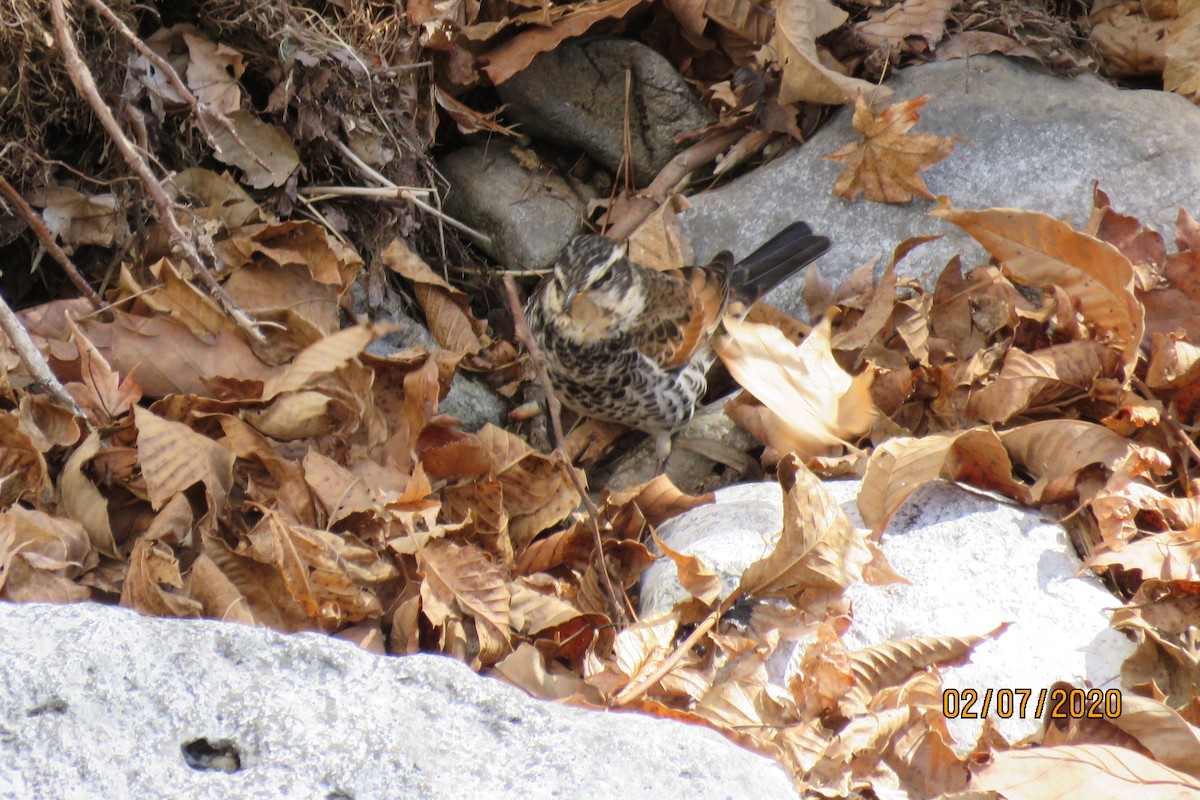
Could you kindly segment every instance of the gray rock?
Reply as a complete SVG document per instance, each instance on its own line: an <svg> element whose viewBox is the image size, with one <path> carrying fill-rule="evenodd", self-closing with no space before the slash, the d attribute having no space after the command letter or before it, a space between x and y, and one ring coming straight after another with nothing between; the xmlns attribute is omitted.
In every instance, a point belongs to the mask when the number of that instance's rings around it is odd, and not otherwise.
<svg viewBox="0 0 1200 800"><path fill-rule="evenodd" d="M773 762L732 745L713 731L635 714L606 714L539 702L498 680L479 676L452 659L424 655L399 658L371 655L346 642L312 634L288 635L233 624L143 618L127 610L89 604L58 606L0 603L0 799L235 798L507 798L646 797L730 798L797 797L785 772Z"/></svg>
<svg viewBox="0 0 1200 800"><path fill-rule="evenodd" d="M974 494L945 482L924 486L903 504L883 533L881 547L888 560L912 585L853 585L848 592L854 608L854 621L844 638L851 650L903 638L984 635L1005 622L1013 623L1004 633L979 645L966 665L942 670L948 689L975 689L981 699L986 690L1030 688L1034 694L1025 715L995 720L1001 732L1014 741L1038 729L1041 723L1033 711L1038 691L1059 679L1106 689L1119 688L1120 664L1133 650L1132 642L1109 626L1108 612L1119 603L1092 574L1078 575L1081 564L1062 526L1042 518L1039 513ZM697 508L666 522L657 531L668 547L697 557L721 576L723 596L734 589L747 566L770 552L782 525L781 495L777 483L735 485L717 492L717 503ZM663 558L644 574L641 614L647 617L688 597L676 578L673 563ZM825 484L855 525L863 525L857 510L858 481L833 481ZM969 751L978 737L983 720L953 719L948 722L960 752ZM795 669L806 642L771 663L782 686Z"/></svg>
<svg viewBox="0 0 1200 800"><path fill-rule="evenodd" d="M946 160L922 174L933 195L947 194L958 208L1010 207L1044 212L1082 227L1090 214L1094 180L1108 193L1118 211L1136 216L1173 239L1177 208L1200 209L1200 109L1177 95L1155 91L1121 91L1088 74L1069 80L1035 72L1016 61L990 56L928 64L901 70L893 84L896 101L931 94L914 131L966 137ZM849 108L840 110L811 140L771 163L721 189L691 198L694 209L680 217L700 259L726 248L743 255L790 222L802 218L833 240L833 249L819 261L821 273L836 286L857 266L878 255L885 265L896 245L910 236L942 234L947 238L921 246L901 264L900 273L929 281L955 253L963 253L965 269L986 261L986 253L954 225L925 215L933 203L918 199L904 206L858 201L849 204L830 193L842 165L823 158L856 138ZM790 313L800 314L802 278L792 278L768 299Z"/></svg>
<svg viewBox="0 0 1200 800"><path fill-rule="evenodd" d="M750 433L733 422L724 412L725 403L731 398L726 397L696 411L691 421L673 437L674 444L663 471L677 487L686 492L696 494L708 492L736 481L762 476L756 460L744 453L760 444ZM594 485L619 492L652 479L658 474L658 462L652 438L646 437L634 447L614 460L606 469L598 470L593 474ZM701 451L714 449L718 451L712 454L731 459L740 454L746 458L749 475L741 475L727 464L710 458Z"/></svg>
<svg viewBox="0 0 1200 800"><path fill-rule="evenodd" d="M707 126L713 118L666 59L639 42L618 38L573 39L536 57L530 66L497 87L507 107L505 115L521 124L527 133L581 149L612 172L616 172L625 152L625 117L628 108L634 175L638 186L646 186L681 148L674 140L678 135ZM628 103L626 99L626 73L631 77Z"/></svg>
<svg viewBox="0 0 1200 800"><path fill-rule="evenodd" d="M439 404L439 412L455 416L460 420L462 429L469 432L475 432L489 423L503 428L507 421L507 403L487 386L480 382L464 376L461 372L455 372L448 395Z"/></svg>
<svg viewBox="0 0 1200 800"><path fill-rule="evenodd" d="M541 269L549 266L569 239L582 231L586 205L565 180L547 169L527 169L512 155L510 143L491 142L471 145L451 153L439 160L438 169L451 186L444 200L447 212L489 236L492 244L480 243L484 250L502 264L515 269Z"/></svg>

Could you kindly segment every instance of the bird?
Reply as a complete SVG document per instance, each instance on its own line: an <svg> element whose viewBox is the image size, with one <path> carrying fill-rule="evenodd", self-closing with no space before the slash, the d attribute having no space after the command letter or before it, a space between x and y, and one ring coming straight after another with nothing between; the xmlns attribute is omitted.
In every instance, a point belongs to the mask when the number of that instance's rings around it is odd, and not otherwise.
<svg viewBox="0 0 1200 800"><path fill-rule="evenodd" d="M707 386L707 374L716 357L711 345L733 300L749 306L778 284L827 252L830 239L815 234L807 223L795 221L738 262L729 251L721 251L707 265L664 271L650 269L629 259L626 246L601 235L581 234L568 241L526 304L525 313L531 335L543 355L550 383L562 403L579 415L632 426L653 438L660 472L670 452L673 433L689 421Z"/></svg>

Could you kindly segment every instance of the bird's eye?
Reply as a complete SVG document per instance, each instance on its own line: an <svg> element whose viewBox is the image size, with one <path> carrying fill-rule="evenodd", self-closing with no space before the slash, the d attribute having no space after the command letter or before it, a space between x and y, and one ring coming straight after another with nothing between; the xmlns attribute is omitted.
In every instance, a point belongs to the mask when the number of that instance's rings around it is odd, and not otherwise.
<svg viewBox="0 0 1200 800"><path fill-rule="evenodd" d="M608 270L593 282L593 287L602 287L611 281L613 274L611 270Z"/></svg>

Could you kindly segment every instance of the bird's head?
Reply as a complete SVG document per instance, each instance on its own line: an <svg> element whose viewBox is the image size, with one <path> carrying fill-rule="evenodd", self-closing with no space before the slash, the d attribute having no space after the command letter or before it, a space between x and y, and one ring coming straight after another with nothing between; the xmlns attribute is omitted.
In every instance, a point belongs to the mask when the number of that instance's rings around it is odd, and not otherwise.
<svg viewBox="0 0 1200 800"><path fill-rule="evenodd" d="M547 287L549 304L562 314L564 323L570 322L582 340L591 335L601 335L624 327L630 319L640 313L644 304L644 293L635 269L626 258L626 247L602 236L586 234L574 238L567 244L557 258Z"/></svg>

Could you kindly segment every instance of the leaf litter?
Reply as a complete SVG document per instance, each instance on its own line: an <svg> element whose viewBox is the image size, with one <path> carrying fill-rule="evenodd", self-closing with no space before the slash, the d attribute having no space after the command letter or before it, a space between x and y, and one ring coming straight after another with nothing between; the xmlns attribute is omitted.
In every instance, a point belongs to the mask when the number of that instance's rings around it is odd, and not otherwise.
<svg viewBox="0 0 1200 800"><path fill-rule="evenodd" d="M957 209L942 197L932 214L968 231L994 258L968 271L955 258L929 291L897 277L895 265L924 242L905 241L877 284L868 265L835 293L812 269L805 295L818 325L811 329L761 306L728 325L718 351L743 390L726 412L759 439L784 491L784 523L776 545L727 595L703 561L661 544L656 526L712 497L685 493L664 478L598 498L599 552L565 463L532 447L518 426L465 431L439 408L460 369L486 375L510 397L527 383L515 348L402 236L386 235L370 257L409 285L437 347L411 346L380 355L371 344L396 332L388 323L341 324L365 261L327 219L280 221L228 176L195 166L173 173L166 186L217 259L226 292L262 326L252 339L203 291L158 224L118 260L105 314L75 300L26 309L21 318L84 415L80 419L27 388L32 380L6 342L0 528L0 598L16 601L112 601L145 613L338 634L378 653L444 652L541 697L591 707L620 707L712 727L783 764L813 796L867 796L885 788L922 798L991 790L1020 797L1176 796L1200 787L1196 701L1200 666L1193 644L1200 545L1194 476L1200 457L1191 439L1200 398L1195 269L1200 227L1181 210L1173 251L1158 234L1116 211L1098 188L1085 231L1026 209ZM1125 602L1112 623L1138 640L1121 719L1045 728L1029 742L1008 743L988 726L969 756L956 756L942 713L939 666L955 665L997 632L897 641L851 653L840 638L853 615L842 592L856 580L897 581L875 539L902 502L924 481L965 483L1071 519L1080 549ZM859 142L831 156L848 164L834 191L893 203L934 195L918 174L950 155L957 138L910 132L927 97L890 105L870 69L912 59L1003 52L1070 69L1086 63L1045 17L1015 4L875 3L854 18L830 2L664 2L681 40L707 57L684 59L684 76L705 87L718 121L699 138L737 133L715 173L722 176L779 137L802 139L812 106L854 103ZM214 158L255 190L278 190L289 208L304 147L327 131L316 81L280 81L266 105L271 114L303 100L292 125L251 114L240 87L249 55L188 26L172 26L146 42L184 78L176 86L137 53L124 94L160 120L191 105ZM462 132L510 133L497 111L474 111L463 90L504 79L567 38L626 25L649 7L634 0L573 4L409 4L407 18L435 65L433 99ZM1092 11L1101 55L1114 73L1163 73L1168 87L1191 97L1193 9L1098 3ZM117 195L48 184L28 195L65 251L120 246L131 237ZM616 620L602 584L608 576L630 613L654 544L674 564L689 599L653 618ZM642 261L669 270L689 257L673 216L687 201L670 194L632 239ZM406 145L375 130L358 103L350 114L354 158L380 166ZM818 478L862 475L860 510L871 531L855 530ZM304 39L291 65L311 68L326 56L357 75L371 68L347 49ZM767 659L801 641L801 671L782 689L767 680ZM612 435L583 425L571 434L570 452L611 447ZM853 28L857 52L837 37Z"/></svg>

